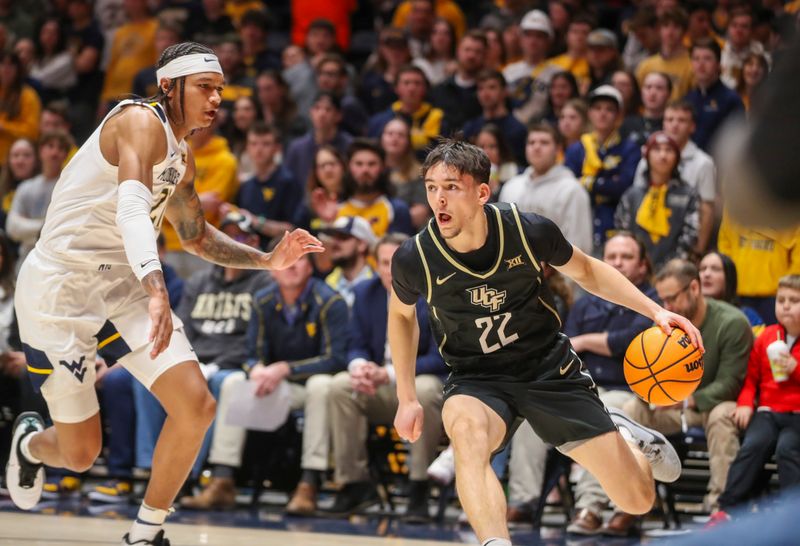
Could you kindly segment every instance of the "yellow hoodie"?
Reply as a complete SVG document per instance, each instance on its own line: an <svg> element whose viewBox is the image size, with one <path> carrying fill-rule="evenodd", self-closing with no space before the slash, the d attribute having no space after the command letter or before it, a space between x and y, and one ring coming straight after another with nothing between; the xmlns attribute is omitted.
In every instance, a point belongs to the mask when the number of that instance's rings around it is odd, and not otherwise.
<svg viewBox="0 0 800 546"><path fill-rule="evenodd" d="M738 295L748 297L761 297L774 296L777 291L778 280L783 276L789 274L800 274L800 227L780 232L764 228L753 229L736 224L725 212L720 228L718 238L718 251L731 257L737 268L738 282Z"/></svg>

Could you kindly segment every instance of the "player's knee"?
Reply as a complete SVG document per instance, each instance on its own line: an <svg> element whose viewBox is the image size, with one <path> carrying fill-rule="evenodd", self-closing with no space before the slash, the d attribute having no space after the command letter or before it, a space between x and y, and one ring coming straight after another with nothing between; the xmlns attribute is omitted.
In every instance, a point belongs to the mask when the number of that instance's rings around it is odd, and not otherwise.
<svg viewBox="0 0 800 546"><path fill-rule="evenodd" d="M489 452L489 439L487 429L478 420L468 416L462 416L453 421L448 431L454 448L456 452L477 454Z"/></svg>
<svg viewBox="0 0 800 546"><path fill-rule="evenodd" d="M205 430L209 427L215 417L216 411L216 401L207 388L198 389L185 394L179 405L174 406L169 412L170 416L179 425Z"/></svg>
<svg viewBox="0 0 800 546"><path fill-rule="evenodd" d="M85 445L72 447L66 453L62 453L66 469L80 473L85 472L91 469L100 452L101 446Z"/></svg>

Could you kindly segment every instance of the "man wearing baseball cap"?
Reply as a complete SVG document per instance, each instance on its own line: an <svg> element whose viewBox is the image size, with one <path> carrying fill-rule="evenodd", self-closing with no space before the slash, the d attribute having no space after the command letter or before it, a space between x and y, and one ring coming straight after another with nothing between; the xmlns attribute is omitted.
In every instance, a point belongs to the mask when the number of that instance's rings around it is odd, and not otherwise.
<svg viewBox="0 0 800 546"><path fill-rule="evenodd" d="M580 141L571 145L566 151L564 165L571 169L590 194L594 216L593 222L594 248L600 251L609 233L614 227L614 212L621 196L632 184L637 164L640 158L640 151L633 141L621 139L618 129L623 103L622 94L611 85L601 85L589 95L590 106L589 117L593 130L581 136Z"/></svg>
<svg viewBox="0 0 800 546"><path fill-rule="evenodd" d="M610 29L594 29L587 37L587 61L589 65L590 77L589 91L591 91L602 85L610 84L612 74L617 70L621 68L620 63L619 47L616 35Z"/></svg>
<svg viewBox="0 0 800 546"><path fill-rule="evenodd" d="M542 10L531 10L524 15L520 23L520 42L523 58L505 67L503 74L506 79L512 100L517 106L513 114L525 125L546 109L550 78L559 68L548 63L546 59L554 36L554 31L549 17Z"/></svg>
<svg viewBox="0 0 800 546"><path fill-rule="evenodd" d="M354 296L353 289L356 284L364 280L373 278L376 274L367 260L377 240L367 220L357 216L343 216L338 218L328 227L321 231L321 237L329 251L331 260L335 267L325 280L327 284L341 295L348 305L352 306Z"/></svg>

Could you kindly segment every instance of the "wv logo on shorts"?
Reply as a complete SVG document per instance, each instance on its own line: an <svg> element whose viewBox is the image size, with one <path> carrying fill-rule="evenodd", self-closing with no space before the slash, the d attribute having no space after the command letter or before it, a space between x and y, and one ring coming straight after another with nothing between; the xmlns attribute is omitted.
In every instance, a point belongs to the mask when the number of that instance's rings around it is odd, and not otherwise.
<svg viewBox="0 0 800 546"><path fill-rule="evenodd" d="M486 284L476 287L467 289L471 297L471 303L475 305L479 305L488 309L493 312L497 311L506 299L507 292L506 290L498 291L493 288L489 288Z"/></svg>
<svg viewBox="0 0 800 546"><path fill-rule="evenodd" d="M59 364L65 367L82 383L86 372L87 368L84 364L85 356L81 356L78 362L69 362L62 360L59 361Z"/></svg>

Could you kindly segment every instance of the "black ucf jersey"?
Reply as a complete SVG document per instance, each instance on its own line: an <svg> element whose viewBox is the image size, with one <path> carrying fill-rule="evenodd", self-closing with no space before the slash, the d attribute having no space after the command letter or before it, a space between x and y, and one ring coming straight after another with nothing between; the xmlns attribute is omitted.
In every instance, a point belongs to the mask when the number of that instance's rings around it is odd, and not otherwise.
<svg viewBox="0 0 800 546"><path fill-rule="evenodd" d="M411 306L420 295L425 298L431 310L432 326L441 353L447 364L457 372L503 373L540 366L538 362L553 345L559 335L561 324L552 295L545 283L542 262L558 265L564 265L572 256L572 246L553 222L536 214L521 214L513 204L499 203L485 206L490 234L484 247L466 255L482 252L492 257L487 270L477 271L468 267L442 238L434 219L417 235L404 243L394 256L392 268L394 289L401 301Z"/></svg>

